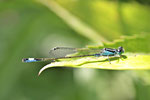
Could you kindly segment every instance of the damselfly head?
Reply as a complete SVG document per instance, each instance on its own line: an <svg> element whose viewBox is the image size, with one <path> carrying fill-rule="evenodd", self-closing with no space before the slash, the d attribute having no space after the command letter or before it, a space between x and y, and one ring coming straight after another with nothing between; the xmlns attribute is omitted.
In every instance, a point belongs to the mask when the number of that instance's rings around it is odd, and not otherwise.
<svg viewBox="0 0 150 100"><path fill-rule="evenodd" d="M124 52L124 50L122 46L118 47L118 50L119 54L125 53Z"/></svg>

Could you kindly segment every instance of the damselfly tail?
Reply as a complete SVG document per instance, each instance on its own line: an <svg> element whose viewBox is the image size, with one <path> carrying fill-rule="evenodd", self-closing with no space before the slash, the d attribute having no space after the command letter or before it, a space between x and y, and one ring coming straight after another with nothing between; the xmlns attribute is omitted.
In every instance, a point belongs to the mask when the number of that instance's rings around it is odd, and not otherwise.
<svg viewBox="0 0 150 100"><path fill-rule="evenodd" d="M54 61L58 59L74 58L82 57L91 56L98 56L94 54L90 54L92 55L86 55L72 56L63 57L55 58L26 58L22 59L22 62L28 63L33 62L48 61Z"/></svg>
<svg viewBox="0 0 150 100"><path fill-rule="evenodd" d="M21 60L23 61L22 62L28 63L33 62L45 61L44 60L46 59L40 58L25 58Z"/></svg>

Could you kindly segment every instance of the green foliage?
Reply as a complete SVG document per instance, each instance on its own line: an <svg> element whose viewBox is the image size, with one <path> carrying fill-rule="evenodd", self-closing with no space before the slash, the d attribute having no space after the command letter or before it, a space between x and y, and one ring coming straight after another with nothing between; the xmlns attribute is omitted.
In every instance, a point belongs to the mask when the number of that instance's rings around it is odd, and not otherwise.
<svg viewBox="0 0 150 100"><path fill-rule="evenodd" d="M48 68L55 67L62 67L66 66L67 67L84 68L91 68L102 69L119 70L139 70L150 69L150 56L148 55L138 55L132 56L134 55L130 56L128 53L127 55L129 56L124 56L124 54L121 58L119 57L112 57L110 58L111 64L109 63L107 58L101 58L103 57L98 58L92 57L86 57L75 59L65 60L54 62L52 62L52 63L45 66L40 70L39 74L40 76L41 72Z"/></svg>
<svg viewBox="0 0 150 100"><path fill-rule="evenodd" d="M80 69L58 68L52 68L46 71L39 77L36 76L38 71L47 63L32 63L28 64L20 62L22 58L35 57L49 57L48 54L50 48L57 46L83 47L86 45L92 45L87 48L96 48L111 47L115 48L121 45L125 48L127 59L113 60L111 65L110 65L106 58L87 58L92 62L88 62L85 58L75 59L68 59L72 64L79 60L82 60L82 66L93 64L102 63L98 61L104 60L103 64L110 66L120 64L124 65L124 69L126 64L130 64L127 68L136 66L134 65L143 61L143 66L149 65L148 61L150 49L150 34L149 36L150 31L149 20L150 16L149 11L150 7L139 3L134 0L130 2L99 0L53 0L56 5L49 6L46 0L0 0L0 50L1 54L0 65L0 100L22 100L26 99L37 100L75 100L125 100L143 100L150 99L149 76L150 76L149 71L118 71L90 69L78 70ZM63 60L53 63L55 64L61 63L63 66L70 62ZM134 55L138 55L135 58Z"/></svg>
<svg viewBox="0 0 150 100"><path fill-rule="evenodd" d="M128 60L127 58L127 64L120 64L119 63L119 67L115 67L118 66L118 65L115 64L109 65L107 63L102 65L98 63L95 64L95 60L93 63L92 61L93 58L87 60L91 61L92 64L86 64L87 61L86 58L81 60L78 57L77 61L75 61L69 60L60 62L62 61L52 63L43 67L39 73L48 68L57 66L67 66L81 68L94 68L119 69L121 70L121 68L126 69L137 69L140 67L134 67L138 64L135 62L140 62L140 65L139 63L141 70L142 68L144 69L148 67L149 65L148 61L145 59L142 60L137 57L137 60L135 57L134 61L130 59L130 56ZM139 52L146 53L150 51L150 49L149 42L150 42L149 38L150 36L146 34L139 34L135 36L124 37L124 39L121 39L118 41L109 42L109 43L105 40L109 39L107 37L111 37L113 39L114 34L112 33L106 34L111 36L106 36L106 38L108 39L102 39L105 38L101 36L97 38L98 37L96 37L98 33L96 33L96 32L92 34L93 38L87 37L93 41L97 39L103 40L101 41L104 42L104 47L111 47L122 46L126 48L127 52ZM82 31L83 32L82 35L86 36L90 36L90 34L86 33L85 32L89 32L90 33L92 31L87 31L87 30L87 28L85 24L80 25L80 23L78 23L78 19L72 15L66 10L57 4L56 2L47 0L43 1L41 0L37 0L40 2L45 5L49 8L51 9L69 25L75 30L79 28L79 27L83 27L79 30L86 30L86 31ZM123 32L127 32L126 35L129 34L129 29L127 29L125 24L122 20L122 13L124 12L120 12L120 10L118 11L120 16L119 17L121 24L124 29L123 28ZM108 2L102 2L102 4L100 3L94 5L94 3L91 3L93 7L98 6L96 7L106 7L105 4L109 4ZM125 6L129 6L130 7L126 8L121 9L124 11L128 10L131 6L126 4L122 4ZM115 13L112 9L104 8L107 10L112 14L112 12ZM103 47L101 46L93 47L95 46L91 47L94 48L100 49ZM132 11L136 13L136 10L140 9L142 7L136 7L138 8ZM111 5L109 7L114 9L115 6L110 4ZM118 4L118 8L115 10L118 10L122 5ZM99 23L95 21L91 21L96 23L98 23L94 25L100 24ZM75 23L70 23L75 20L77 22ZM121 66L125 66L123 65L127 66L129 66L125 68ZM78 27L74 26L74 24L77 24ZM77 54L81 55L82 51ZM103 59L101 57L100 63L102 59L102 63L103 61ZM135 64L134 66L132 63L133 61ZM65 14L60 14L63 12ZM130 12L126 13L125 11L125 14L127 14ZM103 67L98 67L101 65ZM79 13L80 13L80 11L76 12ZM143 47L147 47L146 49ZM74 6L75 4L71 5ZM147 27L146 25L144 28ZM116 16L115 14L114 18ZM80 31L78 32L80 33L81 31ZM120 28L122 27L117 27ZM134 48L137 47L139 48ZM96 62L98 61L97 59ZM90 2L89 0L88 2ZM90 19L89 17L88 19ZM102 19L101 17L100 19ZM109 30L111 30L110 28ZM142 55L141 57L143 57ZM103 6L102 5L103 3ZM68 5L67 6L68 8ZM112 19L112 16L111 17ZM70 19L67 19L68 18Z"/></svg>

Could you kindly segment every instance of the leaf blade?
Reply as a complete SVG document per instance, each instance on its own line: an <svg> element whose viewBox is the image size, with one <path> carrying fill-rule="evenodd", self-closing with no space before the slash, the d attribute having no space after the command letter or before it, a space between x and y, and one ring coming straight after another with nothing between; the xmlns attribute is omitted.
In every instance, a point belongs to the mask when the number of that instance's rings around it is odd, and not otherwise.
<svg viewBox="0 0 150 100"><path fill-rule="evenodd" d="M58 62L54 62L45 66L40 70L38 75L40 75L45 69L53 67L65 67L82 68L92 68L101 69L118 70L143 70L150 69L150 55L140 55L140 54L136 56L131 55L126 58L126 57L125 55L122 61L119 57L111 57L110 59L111 61L111 65L108 61L107 58L101 57L98 58L94 57L86 57L78 59L65 60L61 60Z"/></svg>

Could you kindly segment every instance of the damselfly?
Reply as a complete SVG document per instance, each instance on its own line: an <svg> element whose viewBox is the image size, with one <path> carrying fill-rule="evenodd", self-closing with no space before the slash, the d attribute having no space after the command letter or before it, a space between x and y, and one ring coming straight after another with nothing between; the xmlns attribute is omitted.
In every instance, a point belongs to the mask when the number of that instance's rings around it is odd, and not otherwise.
<svg viewBox="0 0 150 100"><path fill-rule="evenodd" d="M123 47L119 46L121 47L118 47L118 49L111 48L95 49L78 48L60 47L56 47L50 50L49 55L50 53L50 58L26 58L22 59L22 61L28 63L28 62L32 62L47 61L54 61L59 59L74 58L80 57L95 56L95 57L106 56L108 59L110 64L110 60L109 57L112 56L118 56L120 57L124 51ZM69 54L77 54L74 56Z"/></svg>

